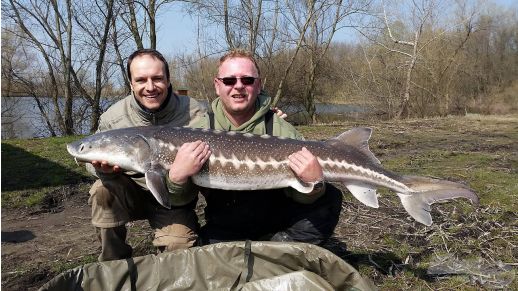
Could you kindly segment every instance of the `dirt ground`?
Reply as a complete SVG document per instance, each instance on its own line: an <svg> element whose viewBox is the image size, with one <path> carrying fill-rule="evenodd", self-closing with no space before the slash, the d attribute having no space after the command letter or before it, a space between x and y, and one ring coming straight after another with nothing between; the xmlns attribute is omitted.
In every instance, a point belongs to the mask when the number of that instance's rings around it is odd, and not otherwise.
<svg viewBox="0 0 518 291"><path fill-rule="evenodd" d="M1 246L2 260L2 290L36 290L53 277L66 270L84 264L82 263L95 261L100 250L100 244L97 239L94 229L90 222L90 208L87 204L87 194L71 190L71 196L47 198L47 204L33 209L3 209L2 214L2 242ZM136 221L128 224L128 239L133 247L135 256L157 252L151 245L152 230L145 221ZM337 239L333 239L328 244L328 248L341 256L345 255L345 245ZM198 211L203 207L203 199L198 203Z"/></svg>
<svg viewBox="0 0 518 291"><path fill-rule="evenodd" d="M98 250L98 245L94 230L90 223L90 209L87 204L87 198L80 195L72 195L67 200L58 202L52 207L37 209L2 209L2 290L17 290L36 289L56 274L56 270L49 269L52 262L77 262L86 255L95 254Z"/></svg>
<svg viewBox="0 0 518 291"><path fill-rule="evenodd" d="M2 210L2 290L36 290L53 277L66 270L95 261L100 250L100 246L90 222L90 208L87 204L87 195L76 193L63 199L48 199L50 203L37 209L13 210ZM331 240L324 246L357 268L367 267L371 269L368 276L377 284L382 284L389 278L397 278L404 269L412 268L412 260L418 261L434 252L434 247L427 238L436 234L437 230L448 225L447 217L451 210L441 210L441 205L434 210L435 228L424 228L408 217L402 208L397 206L398 201L385 200L379 209L370 209L353 200L348 200L346 195L340 221ZM152 232L146 221L128 223L128 239L134 248L134 255L138 256L157 252L151 245ZM387 243L387 239L399 240L412 246L430 245L426 248L403 258L393 252L393 248ZM484 230L477 230L467 227L464 233L457 238L451 236L447 239L460 241L470 238L476 238L483 234ZM485 210L481 209L467 217L463 216L457 218L462 221L477 221ZM510 212L508 221L516 221L518 217ZM415 272L425 272L417 268L413 268ZM349 252L349 249L362 251Z"/></svg>

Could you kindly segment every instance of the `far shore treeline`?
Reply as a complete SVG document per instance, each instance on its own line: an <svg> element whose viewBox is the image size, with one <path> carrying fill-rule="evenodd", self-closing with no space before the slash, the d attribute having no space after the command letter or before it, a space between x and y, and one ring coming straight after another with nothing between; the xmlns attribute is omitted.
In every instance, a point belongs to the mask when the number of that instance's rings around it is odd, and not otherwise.
<svg viewBox="0 0 518 291"><path fill-rule="evenodd" d="M170 63L171 79L174 89L187 89L190 96L200 100L210 101L216 98L212 83L218 59L222 52L238 47L250 50L258 59L265 90L274 99L274 104L283 107L295 106L304 110L304 123L324 122L316 113L316 103L350 104L368 109L368 117L385 119L455 115L470 113L505 114L518 112L518 5L487 1L464 0L392 1L371 0L249 1L228 1L226 6L223 2L193 1L186 3L175 1L17 1L7 0L2 2L1 97L32 97L36 114L51 136L84 134L96 131L100 114L105 110L106 100L116 100L131 92L125 70L127 55L139 48L156 48L160 40L156 32L167 29L166 25L157 25L166 17L193 17L196 21L197 40L191 53L163 51ZM2 126L20 117L20 111L13 101L2 105ZM185 15L170 15L171 8L178 8Z"/></svg>

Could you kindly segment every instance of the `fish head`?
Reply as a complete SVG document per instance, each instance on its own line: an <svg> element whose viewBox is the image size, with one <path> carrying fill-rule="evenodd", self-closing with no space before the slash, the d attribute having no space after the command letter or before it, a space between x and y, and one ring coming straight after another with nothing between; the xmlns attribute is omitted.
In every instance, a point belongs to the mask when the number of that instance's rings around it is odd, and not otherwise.
<svg viewBox="0 0 518 291"><path fill-rule="evenodd" d="M67 145L68 152L73 156L77 163L89 163L93 161L104 161L113 166L117 165L123 169L132 171L143 172L149 163L151 152L150 146L146 138L140 134L136 134L130 131L118 130L113 130L92 135Z"/></svg>

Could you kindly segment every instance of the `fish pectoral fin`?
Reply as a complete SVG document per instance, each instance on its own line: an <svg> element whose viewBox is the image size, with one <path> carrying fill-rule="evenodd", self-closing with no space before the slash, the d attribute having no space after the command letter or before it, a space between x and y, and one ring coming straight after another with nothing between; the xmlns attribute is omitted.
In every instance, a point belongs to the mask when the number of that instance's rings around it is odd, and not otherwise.
<svg viewBox="0 0 518 291"><path fill-rule="evenodd" d="M397 193L406 211L417 221L428 226L429 226L433 223L432 218L430 213L432 204L436 202L458 198L465 198L470 199L473 204L478 204L478 198L469 188L447 188L445 189L436 189L428 191L418 192L413 192L409 194Z"/></svg>
<svg viewBox="0 0 518 291"><path fill-rule="evenodd" d="M163 171L158 170L154 169L150 169L145 172L146 183L149 189L157 201L163 206L170 209L171 207L169 196L169 192L165 183Z"/></svg>
<svg viewBox="0 0 518 291"><path fill-rule="evenodd" d="M344 183L346 187L357 200L370 207L377 208L379 207L376 190L373 186L362 183Z"/></svg>
<svg viewBox="0 0 518 291"><path fill-rule="evenodd" d="M290 186L299 192L307 194L312 192L314 187L315 183L305 183L299 180L293 180L295 181L291 183Z"/></svg>

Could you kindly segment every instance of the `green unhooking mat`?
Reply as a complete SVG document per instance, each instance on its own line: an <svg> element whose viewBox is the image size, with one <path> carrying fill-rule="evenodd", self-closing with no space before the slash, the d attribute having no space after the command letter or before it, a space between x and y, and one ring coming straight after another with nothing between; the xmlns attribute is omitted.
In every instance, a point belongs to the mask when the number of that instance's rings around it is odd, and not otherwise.
<svg viewBox="0 0 518 291"><path fill-rule="evenodd" d="M354 268L332 253L318 246L302 243L256 242L247 241L216 244L156 255L150 255L128 259L89 264L69 270L57 276L43 286L39 290L284 290L374 290L374 285L368 280L363 279Z"/></svg>

